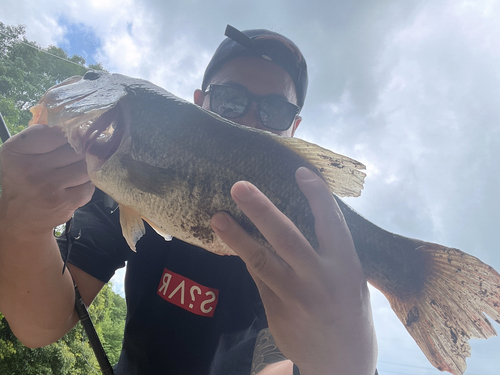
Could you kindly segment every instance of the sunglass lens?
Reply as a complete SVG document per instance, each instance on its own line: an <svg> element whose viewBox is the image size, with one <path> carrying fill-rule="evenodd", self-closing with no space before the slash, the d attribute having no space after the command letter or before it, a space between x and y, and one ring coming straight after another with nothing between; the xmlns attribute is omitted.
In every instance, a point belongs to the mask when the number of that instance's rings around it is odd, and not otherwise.
<svg viewBox="0 0 500 375"><path fill-rule="evenodd" d="M276 130L284 131L289 128L298 112L298 107L288 102L278 98L268 97L262 100L260 110L260 119L264 126Z"/></svg>
<svg viewBox="0 0 500 375"><path fill-rule="evenodd" d="M237 118L241 116L245 111L248 105L249 100L245 92L240 90L225 86L214 86L211 87L210 107L212 111L228 119Z"/></svg>

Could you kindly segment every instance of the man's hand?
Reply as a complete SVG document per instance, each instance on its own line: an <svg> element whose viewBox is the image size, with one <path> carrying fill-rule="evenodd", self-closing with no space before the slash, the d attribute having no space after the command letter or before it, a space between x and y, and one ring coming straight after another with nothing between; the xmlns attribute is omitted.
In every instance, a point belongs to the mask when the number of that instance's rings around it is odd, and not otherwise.
<svg viewBox="0 0 500 375"><path fill-rule="evenodd" d="M50 231L56 226L67 221L76 209L89 201L94 191L94 187L87 174L85 156L76 154L69 144L60 129L39 125L34 125L9 139L2 147L0 155L0 165L2 173L2 194L0 202L0 219L4 218L22 224L33 233L38 233Z"/></svg>
<svg viewBox="0 0 500 375"><path fill-rule="evenodd" d="M244 261L260 292L268 319L269 327L281 352L298 366L302 375L313 374L372 375L375 371L377 348L366 279L354 247L351 236L340 210L328 188L321 179L306 168L299 168L296 173L297 183L308 200L315 219L315 229L319 244L318 250L313 248L290 220L284 215L254 186L247 182L240 181L233 186L231 194L238 206L253 222L272 246L274 251L260 244L252 238L225 212L216 213L211 220L215 231Z"/></svg>

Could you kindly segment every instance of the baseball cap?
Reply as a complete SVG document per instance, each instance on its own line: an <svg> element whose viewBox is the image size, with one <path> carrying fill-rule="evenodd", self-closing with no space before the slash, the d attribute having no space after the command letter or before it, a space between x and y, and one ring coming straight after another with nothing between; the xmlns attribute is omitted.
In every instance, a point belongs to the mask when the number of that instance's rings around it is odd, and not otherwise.
<svg viewBox="0 0 500 375"><path fill-rule="evenodd" d="M250 56L260 57L273 62L280 66L288 72L292 78L295 86L297 97L297 104L301 109L303 106L308 86L307 65L305 59L298 47L289 39L278 33L263 29L259 29L240 31L228 24L225 33L227 37L219 46L215 52L205 71L202 84L202 90L205 91L214 75L220 70L225 63L235 58Z"/></svg>

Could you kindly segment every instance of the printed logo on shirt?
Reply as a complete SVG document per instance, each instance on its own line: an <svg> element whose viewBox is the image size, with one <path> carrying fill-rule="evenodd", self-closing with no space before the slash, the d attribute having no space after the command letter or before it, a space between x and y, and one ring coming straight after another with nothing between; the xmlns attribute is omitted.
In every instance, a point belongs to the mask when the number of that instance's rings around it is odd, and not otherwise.
<svg viewBox="0 0 500 375"><path fill-rule="evenodd" d="M203 316L212 317L214 313L218 300L218 290L204 286L188 278L173 272L165 268L158 287L157 294L165 300L192 313Z"/></svg>

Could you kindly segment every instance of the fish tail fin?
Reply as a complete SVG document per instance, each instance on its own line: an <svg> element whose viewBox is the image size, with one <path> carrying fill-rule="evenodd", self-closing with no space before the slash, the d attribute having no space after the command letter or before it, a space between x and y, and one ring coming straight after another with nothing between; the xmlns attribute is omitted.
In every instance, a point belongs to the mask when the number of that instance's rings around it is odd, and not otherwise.
<svg viewBox="0 0 500 375"><path fill-rule="evenodd" d="M466 357L470 356L470 347L468 340L472 338L488 338L497 335L486 314L500 324L500 275L491 267L478 259L459 250L425 242L418 250L426 254L427 273L424 286L420 292L413 296L403 299L386 294L391 306L428 359L437 369L457 375L462 375L466 368Z"/></svg>

